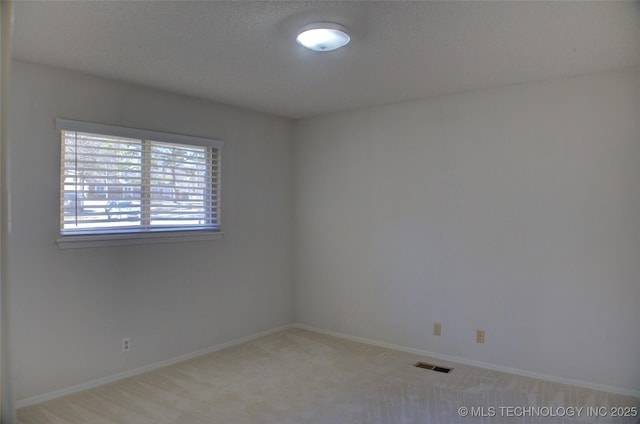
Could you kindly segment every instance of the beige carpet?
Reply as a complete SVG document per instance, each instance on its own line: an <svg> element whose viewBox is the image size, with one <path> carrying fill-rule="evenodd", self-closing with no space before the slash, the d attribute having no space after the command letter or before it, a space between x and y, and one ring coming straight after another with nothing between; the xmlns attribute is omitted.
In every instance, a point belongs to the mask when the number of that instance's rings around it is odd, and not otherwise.
<svg viewBox="0 0 640 424"><path fill-rule="evenodd" d="M63 423L181 424L308 423L362 423L385 424L434 423L545 423L638 423L638 418L611 418L610 407L640 407L640 399L590 390L456 364L449 364L415 355L344 340L307 331L295 329L271 335L251 342L90 390L21 409L17 413L20 424ZM455 367L451 374L443 374L411 366L419 359ZM607 417L596 416L594 409L588 417L588 407L606 407ZM469 416L463 417L458 414L459 407L469 408ZM486 417L472 417L473 412L482 412ZM527 410L517 407L539 407ZM585 408L571 411L568 407Z"/></svg>

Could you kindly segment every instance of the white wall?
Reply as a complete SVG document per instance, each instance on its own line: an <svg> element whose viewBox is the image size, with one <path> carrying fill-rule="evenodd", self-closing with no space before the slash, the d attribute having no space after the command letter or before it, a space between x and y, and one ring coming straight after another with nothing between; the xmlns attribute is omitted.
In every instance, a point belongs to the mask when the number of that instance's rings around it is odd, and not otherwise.
<svg viewBox="0 0 640 424"><path fill-rule="evenodd" d="M15 393L17 400L120 372L292 322L292 228L292 160L291 142L292 128L291 121L190 98L15 61L12 74L9 146L11 205L8 271L9 343ZM53 120L59 117L224 139L223 166L223 239L211 241L62 251L57 248L60 139ZM132 351L120 353L121 338L132 336Z"/></svg>
<svg viewBox="0 0 640 424"><path fill-rule="evenodd" d="M106 376L295 321L335 331L526 370L635 390L640 389L640 307L640 189L640 71L622 71L504 88L324 116L298 122L292 138L290 121L200 100L15 61L11 85L9 150L11 203L7 289L9 344L15 394L18 400ZM200 242L60 251L54 244L58 231L59 137L53 121L60 117L224 139L223 206L224 239ZM486 329L486 344L474 344L475 328ZM120 340L132 336L132 352L120 353ZM432 321L443 323L443 336L431 336ZM295 317L291 272L295 260Z"/></svg>
<svg viewBox="0 0 640 424"><path fill-rule="evenodd" d="M633 390L640 390L640 135L640 71L621 71L503 88L311 118L297 122L294 138L294 268L296 321L334 331L528 371ZM486 330L486 344L475 344L475 328ZM431 336L433 321L442 322L442 337Z"/></svg>

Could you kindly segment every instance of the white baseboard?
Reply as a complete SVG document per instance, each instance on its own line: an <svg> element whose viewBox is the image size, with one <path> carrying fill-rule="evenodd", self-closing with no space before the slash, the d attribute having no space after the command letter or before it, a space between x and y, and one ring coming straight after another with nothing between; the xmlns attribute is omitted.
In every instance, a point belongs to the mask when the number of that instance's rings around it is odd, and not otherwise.
<svg viewBox="0 0 640 424"><path fill-rule="evenodd" d="M456 363L488 369L521 376L529 377L552 382L571 385L589 389L630 396L640 398L640 391L594 383L533 372L518 369L469 359L461 357L446 355L379 341L327 330L300 323L294 323L292 327L311 331L336 337L349 340L419 355Z"/></svg>
<svg viewBox="0 0 640 424"><path fill-rule="evenodd" d="M292 328L292 323L284 326L279 327L212 346L165 360L133 369L121 372L87 382L64 388L16 401L16 409L57 398L84 390L93 388L140 374L159 368L164 367L200 356L244 343L275 333Z"/></svg>
<svg viewBox="0 0 640 424"><path fill-rule="evenodd" d="M121 372L87 382L64 388L16 401L16 409L46 401L120 380L200 356L244 343L275 333L292 328L299 328L344 339L392 349L451 362L473 366L523 376L564 384L640 398L640 391L604 385L532 372L464 358L431 352L424 350L407 347L332 331L300 323L293 323L236 339L172 358L130 370Z"/></svg>

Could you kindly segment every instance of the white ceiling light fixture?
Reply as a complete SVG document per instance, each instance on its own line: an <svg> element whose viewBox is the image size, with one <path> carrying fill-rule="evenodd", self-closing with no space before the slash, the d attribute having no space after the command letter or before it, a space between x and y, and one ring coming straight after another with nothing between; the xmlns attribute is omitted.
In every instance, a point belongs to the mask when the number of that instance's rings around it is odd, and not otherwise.
<svg viewBox="0 0 640 424"><path fill-rule="evenodd" d="M313 51L325 52L338 49L348 44L351 39L345 27L336 23L322 22L317 22L305 26L298 35L296 40L301 45Z"/></svg>

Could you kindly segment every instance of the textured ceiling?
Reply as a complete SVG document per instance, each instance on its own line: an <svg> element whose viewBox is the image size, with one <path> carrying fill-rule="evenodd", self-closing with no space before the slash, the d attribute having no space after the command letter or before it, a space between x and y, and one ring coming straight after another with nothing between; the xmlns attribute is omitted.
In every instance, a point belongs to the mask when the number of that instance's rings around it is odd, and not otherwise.
<svg viewBox="0 0 640 424"><path fill-rule="evenodd" d="M15 6L14 54L16 58L195 96L293 118L374 105L417 99L502 85L630 67L640 67L640 2L479 2L361 1L355 2L295 1L283 2L261 1L169 1L16 1ZM342 24L351 30L352 42L341 50L325 53L308 52L295 43L296 31L306 24L324 19Z"/></svg>

